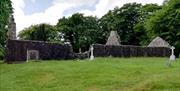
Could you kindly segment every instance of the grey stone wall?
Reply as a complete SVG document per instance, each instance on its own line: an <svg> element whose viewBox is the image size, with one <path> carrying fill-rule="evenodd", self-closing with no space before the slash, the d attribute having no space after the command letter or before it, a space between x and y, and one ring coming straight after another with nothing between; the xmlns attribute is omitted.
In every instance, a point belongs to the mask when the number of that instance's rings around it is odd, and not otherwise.
<svg viewBox="0 0 180 91"><path fill-rule="evenodd" d="M109 56L118 57L169 57L170 55L171 50L169 48L165 47L147 47L135 46L125 45L117 46L107 45L95 44L94 46L93 44L94 50L94 56L97 57L105 57Z"/></svg>
<svg viewBox="0 0 180 91"><path fill-rule="evenodd" d="M37 41L30 41L14 40L8 40L7 43L7 51L6 58L5 62L10 63L16 61L26 61L27 57L27 50L35 50L39 51L39 59L45 60L54 59L70 59L74 58L74 54L71 46L69 45L64 45L56 43L49 43Z"/></svg>
<svg viewBox="0 0 180 91"><path fill-rule="evenodd" d="M69 45L64 45L56 43L51 43L36 41L31 41L13 40L8 40L7 43L7 51L6 58L5 62L10 63L21 61L26 61L27 59L27 51L30 50L34 50L38 51L38 59L45 60L51 60L56 59L54 60L65 59L74 59L76 58L81 59L88 58L90 55L90 51L88 51L84 53L74 53L71 46ZM93 45L94 49L93 53L95 57L106 57L110 56L115 57L169 57L171 52L171 51L169 48L165 47L145 47L137 46L123 45L117 46L111 45L107 45L95 44Z"/></svg>
<svg viewBox="0 0 180 91"><path fill-rule="evenodd" d="M87 51L83 53L75 53L75 58L82 59L89 58L90 56L90 51Z"/></svg>

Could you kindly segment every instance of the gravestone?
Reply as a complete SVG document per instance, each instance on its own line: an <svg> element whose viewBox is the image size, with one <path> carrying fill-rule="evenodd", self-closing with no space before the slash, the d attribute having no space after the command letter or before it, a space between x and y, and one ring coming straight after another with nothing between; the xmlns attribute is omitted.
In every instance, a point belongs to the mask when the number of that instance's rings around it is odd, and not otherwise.
<svg viewBox="0 0 180 91"><path fill-rule="evenodd" d="M93 46L91 46L90 51L91 56L90 54L90 60L94 60L93 50L94 50Z"/></svg>
<svg viewBox="0 0 180 91"><path fill-rule="evenodd" d="M168 68L169 67L171 66L171 62L174 61L175 61L175 57L174 52L175 47L173 45L171 48L171 55L169 60L167 64Z"/></svg>
<svg viewBox="0 0 180 91"><path fill-rule="evenodd" d="M176 57L175 58L174 51L175 47L173 45L171 48L171 53L170 60L174 61Z"/></svg>

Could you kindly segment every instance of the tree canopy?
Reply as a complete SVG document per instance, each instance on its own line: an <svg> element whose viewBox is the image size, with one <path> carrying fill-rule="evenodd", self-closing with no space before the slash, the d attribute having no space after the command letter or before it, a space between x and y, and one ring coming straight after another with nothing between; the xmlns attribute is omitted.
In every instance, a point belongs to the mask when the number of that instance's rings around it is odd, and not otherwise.
<svg viewBox="0 0 180 91"><path fill-rule="evenodd" d="M12 14L13 13L13 9L11 3L11 1L9 0L1 0L0 3L0 59L3 59L5 52L5 45L7 37L7 30L9 22L9 18Z"/></svg>
<svg viewBox="0 0 180 91"><path fill-rule="evenodd" d="M101 25L104 31L117 31L119 34L121 38L122 44L137 45L138 45L138 43L134 34L135 34L134 29L133 31L133 27L137 22L138 24L140 13L140 9L142 5L141 4L133 3L129 3L124 5L120 8L117 7L110 11L105 15L101 18L101 24L103 25Z"/></svg>
<svg viewBox="0 0 180 91"><path fill-rule="evenodd" d="M54 26L47 24L42 23L42 24L33 25L29 27L24 29L25 30L20 31L20 32L18 36L18 37L23 40L33 40L44 41L55 42L59 41L60 43L60 39L58 33L55 29Z"/></svg>
<svg viewBox="0 0 180 91"><path fill-rule="evenodd" d="M71 16L67 18L63 17L64 18L59 19L59 21L56 26L57 30L62 33L63 33L65 41L65 42L69 42L72 45L75 52L85 51L88 50L90 45L94 43L101 42L99 41L102 37L101 36L101 32L99 27L98 20L96 17L90 16L83 16L85 15L78 13L76 13Z"/></svg>
<svg viewBox="0 0 180 91"><path fill-rule="evenodd" d="M156 4L147 4L143 6L142 6L140 10L139 22L136 24L135 24L133 28L135 32L135 35L138 36L137 39L138 40L140 45L144 45L145 46L149 44L151 40L150 38L151 37L147 35L147 32L145 28L145 21L151 17L152 16L154 16L152 15L163 7Z"/></svg>
<svg viewBox="0 0 180 91"><path fill-rule="evenodd" d="M150 36L150 38L155 38L153 37L159 36L161 37L170 43L171 45L176 47L176 55L177 57L180 51L180 1L178 0L170 0L165 3L163 7L159 11L155 12L153 16L148 19L145 23L145 27L148 33L148 36Z"/></svg>

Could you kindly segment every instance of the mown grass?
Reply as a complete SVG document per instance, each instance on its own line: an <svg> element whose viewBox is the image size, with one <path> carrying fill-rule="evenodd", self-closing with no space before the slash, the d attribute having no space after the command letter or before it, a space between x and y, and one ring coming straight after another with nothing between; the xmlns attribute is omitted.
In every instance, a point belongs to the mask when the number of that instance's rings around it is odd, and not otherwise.
<svg viewBox="0 0 180 91"><path fill-rule="evenodd" d="M180 59L177 59L177 62L173 62L171 67L167 67L166 65L168 58L97 58L93 61L86 60L76 61L47 61L33 62L17 64L8 64L0 63L0 91L180 91Z"/></svg>

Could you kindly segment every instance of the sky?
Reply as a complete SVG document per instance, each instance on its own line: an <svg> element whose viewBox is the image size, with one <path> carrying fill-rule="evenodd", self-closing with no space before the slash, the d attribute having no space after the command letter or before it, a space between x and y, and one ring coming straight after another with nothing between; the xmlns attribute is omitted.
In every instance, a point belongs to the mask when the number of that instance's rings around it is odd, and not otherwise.
<svg viewBox="0 0 180 91"><path fill-rule="evenodd" d="M11 0L13 4L12 3L14 10L14 16L16 24L17 32L18 33L25 28L35 24L46 23L53 25L54 25L59 21L57 20L63 17L63 16L67 17L73 15L71 14L78 13L76 12L82 13L87 16L89 15L96 16L99 18L100 18L110 10L114 9L116 6L121 7L125 4L135 2L144 4L151 3L156 3L160 5L162 4L164 0Z"/></svg>

